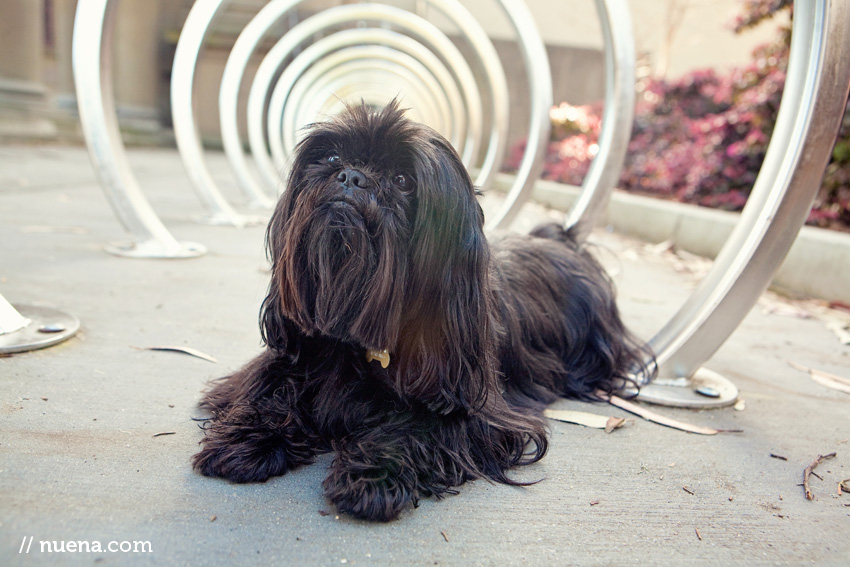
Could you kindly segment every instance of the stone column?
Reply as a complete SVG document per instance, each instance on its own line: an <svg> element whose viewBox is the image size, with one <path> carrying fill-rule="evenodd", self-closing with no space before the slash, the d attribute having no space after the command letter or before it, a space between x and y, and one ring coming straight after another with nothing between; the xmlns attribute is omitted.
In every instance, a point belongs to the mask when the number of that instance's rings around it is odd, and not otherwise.
<svg viewBox="0 0 850 567"><path fill-rule="evenodd" d="M44 35L43 2L31 0L3 0L0 22L0 94L0 139L17 138L53 138L56 134L56 127L46 116L48 111L47 98L47 89L44 84L43 45Z"/></svg>
<svg viewBox="0 0 850 567"><path fill-rule="evenodd" d="M161 39L161 2L148 0L122 0L117 4L113 50L113 72L117 110L123 131L126 137L140 136L144 138L161 130L161 111L159 96L164 79L160 63Z"/></svg>
<svg viewBox="0 0 850 567"><path fill-rule="evenodd" d="M72 51L73 31L77 0L53 0L54 12L55 56L55 67L54 84L51 85L54 92L54 104L61 110L76 113L76 98L72 62Z"/></svg>

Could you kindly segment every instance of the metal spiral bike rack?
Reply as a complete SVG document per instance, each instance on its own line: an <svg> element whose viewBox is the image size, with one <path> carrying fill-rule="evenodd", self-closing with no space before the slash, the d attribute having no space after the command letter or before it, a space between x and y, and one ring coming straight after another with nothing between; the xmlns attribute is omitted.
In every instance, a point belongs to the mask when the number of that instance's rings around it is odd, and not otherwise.
<svg viewBox="0 0 850 567"><path fill-rule="evenodd" d="M218 95L223 145L235 177L250 207L269 208L280 188L280 180L301 127L339 110L347 100L380 105L399 95L413 118L435 127L453 143L481 187L488 187L504 156L510 104L505 74L494 46L475 17L458 0L421 0L415 5L438 11L472 49L473 57L468 61L443 31L418 13L375 2L350 3L321 11L298 22L275 42L264 56L250 86L247 107L248 140L241 140L237 126L238 96L248 62L275 24L301 5L303 0L270 0L240 33L228 58ZM793 38L785 91L766 159L738 224L700 286L650 342L657 356L659 379L643 386L639 398L656 403L689 407L720 407L734 403L738 390L726 379L702 367L741 322L771 280L805 220L828 160L850 87L850 6L837 0L795 0ZM108 251L134 257L185 258L205 253L202 245L178 242L157 218L130 170L118 132L112 88L110 48L115 0L79 0L75 24L73 61L81 119L89 150L107 197L133 242ZM635 51L627 0L595 0L605 43L606 84L600 148L567 221L584 239L604 210L621 171L633 121ZM175 54L171 94L175 137L192 184L209 213L205 222L238 226L257 222L255 217L238 214L224 198L206 167L192 103L195 71L204 40L215 17L227 7L228 0L196 0L187 18ZM528 79L530 107L527 149L503 206L488 222L488 229L506 228L519 212L540 174L550 130L552 87L546 50L527 7L520 0L495 0L515 30ZM699 386L710 386L718 396L709 399L696 392Z"/></svg>

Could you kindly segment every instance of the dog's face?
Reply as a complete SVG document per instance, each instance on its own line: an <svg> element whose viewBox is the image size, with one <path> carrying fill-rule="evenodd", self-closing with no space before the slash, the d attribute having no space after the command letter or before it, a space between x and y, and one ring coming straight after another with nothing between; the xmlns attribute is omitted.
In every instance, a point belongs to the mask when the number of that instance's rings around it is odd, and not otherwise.
<svg viewBox="0 0 850 567"><path fill-rule="evenodd" d="M305 336L324 336L376 350L387 349L401 365L415 358L417 367L431 356L443 358L438 367L452 359L451 349L479 346L469 344L469 334L477 336L488 329L486 310L488 251L482 228L483 216L472 183L454 148L434 130L406 119L394 102L381 111L373 111L364 105L352 107L332 121L313 125L296 150L287 188L278 204L268 230L268 247L273 266L273 283L263 311L264 338L272 348L283 348L293 329Z"/></svg>

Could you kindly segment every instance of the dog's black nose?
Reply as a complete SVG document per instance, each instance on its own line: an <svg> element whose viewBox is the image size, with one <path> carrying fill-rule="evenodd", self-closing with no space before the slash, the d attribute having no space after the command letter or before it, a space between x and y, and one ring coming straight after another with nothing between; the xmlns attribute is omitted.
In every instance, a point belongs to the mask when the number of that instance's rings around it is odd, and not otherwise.
<svg viewBox="0 0 850 567"><path fill-rule="evenodd" d="M338 174L337 179L344 186L350 188L358 188L363 189L367 188L368 181L365 175L359 170L351 168L346 168Z"/></svg>

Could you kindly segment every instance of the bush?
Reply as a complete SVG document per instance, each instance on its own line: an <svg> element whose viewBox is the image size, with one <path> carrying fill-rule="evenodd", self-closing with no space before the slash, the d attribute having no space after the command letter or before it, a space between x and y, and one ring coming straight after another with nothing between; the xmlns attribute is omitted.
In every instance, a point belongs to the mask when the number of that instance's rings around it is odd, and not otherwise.
<svg viewBox="0 0 850 567"><path fill-rule="evenodd" d="M762 163L775 122L785 80L791 29L784 27L775 42L755 50L750 64L721 75L711 70L694 71L675 81L649 80L640 85L634 126L620 183L623 190L728 210L739 210L744 206ZM601 105L573 106L563 103L552 110L553 138L549 145L543 173L544 178L576 185L580 184L598 150L597 141L600 127ZM848 104L830 164L808 220L808 224L836 228L850 229L850 108ZM733 22L736 33L745 30L780 10L790 8L789 0L745 0L743 13ZM513 149L507 162L507 169L515 169L524 149L523 143Z"/></svg>

